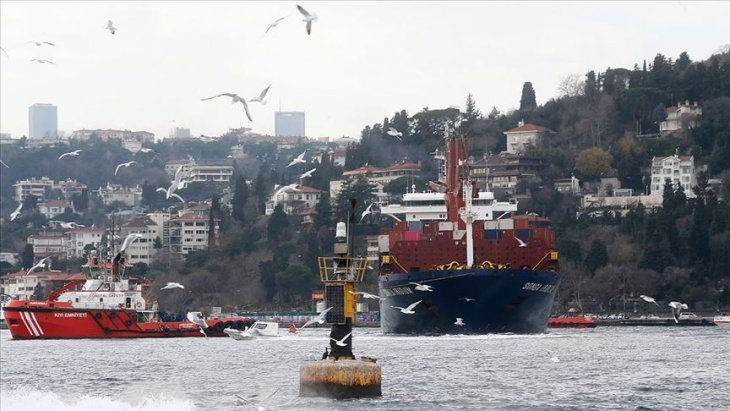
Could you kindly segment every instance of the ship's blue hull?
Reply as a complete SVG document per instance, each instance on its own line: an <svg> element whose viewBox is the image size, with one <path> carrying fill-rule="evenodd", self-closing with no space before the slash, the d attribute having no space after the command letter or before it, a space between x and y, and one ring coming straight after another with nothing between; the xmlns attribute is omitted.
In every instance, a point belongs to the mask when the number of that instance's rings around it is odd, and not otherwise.
<svg viewBox="0 0 730 411"><path fill-rule="evenodd" d="M429 271L382 275L379 280L381 300L380 307L382 331L388 333L423 334L452 334L457 333L472 334L495 333L540 333L545 331L560 279L559 273L552 271L536 271L527 269L470 270ZM406 314L390 306L405 307L421 299L421 303L413 309L414 314ZM417 291L411 281L432 286L432 291ZM461 318L464 325L456 325L457 318Z"/></svg>

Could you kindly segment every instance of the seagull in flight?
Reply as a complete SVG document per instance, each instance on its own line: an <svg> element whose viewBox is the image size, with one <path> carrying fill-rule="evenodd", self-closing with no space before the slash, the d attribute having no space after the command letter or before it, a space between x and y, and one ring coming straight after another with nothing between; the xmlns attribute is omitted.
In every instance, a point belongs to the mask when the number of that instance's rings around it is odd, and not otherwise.
<svg viewBox="0 0 730 411"><path fill-rule="evenodd" d="M234 404L240 406L244 405L254 408L258 411L263 411L267 409L260 405L272 397L277 393L279 389L277 388L270 394L262 399L257 401L248 399L240 395L234 395L238 399Z"/></svg>
<svg viewBox="0 0 730 411"><path fill-rule="evenodd" d="M116 167L114 176L115 175L116 176L118 172L121 167L128 167L132 165L137 163L137 162L133 160L128 162L118 164Z"/></svg>
<svg viewBox="0 0 730 411"><path fill-rule="evenodd" d="M306 160L304 160L304 155L305 157L306 150L303 152L291 161L287 166L287 168L298 163L306 164Z"/></svg>
<svg viewBox="0 0 730 411"><path fill-rule="evenodd" d="M108 21L107 25L105 29L110 31L111 34L114 35L117 29L113 26L113 24L111 20L108 20Z"/></svg>
<svg viewBox="0 0 730 411"><path fill-rule="evenodd" d="M287 17L285 16L277 19L272 23L269 25L264 34L268 33L269 30L273 28L279 26L277 25Z"/></svg>
<svg viewBox="0 0 730 411"><path fill-rule="evenodd" d="M311 14L304 9L304 8L297 4L297 8L300 13L301 13L303 17L302 21L306 22L306 30L308 35L310 35L311 34L312 22L317 20L317 18L316 14Z"/></svg>
<svg viewBox="0 0 730 411"><path fill-rule="evenodd" d="M34 61L39 63L40 64L47 64L45 63L52 64L56 65L55 64L53 61L41 59L30 59L30 61Z"/></svg>
<svg viewBox="0 0 730 411"><path fill-rule="evenodd" d="M206 98L200 100L204 101L219 97L226 96L232 98L232 104L239 102L243 105L246 116L250 122L254 122L253 121L250 115L248 105L245 100L238 95L234 93L224 93Z"/></svg>
<svg viewBox="0 0 730 411"><path fill-rule="evenodd" d="M84 225L80 225L74 222L60 222L59 225L63 228L69 229L73 229L81 227L84 227Z"/></svg>
<svg viewBox="0 0 730 411"><path fill-rule="evenodd" d="M200 327L199 329L202 334L207 338L207 334L205 333L204 329L208 328L208 326L206 322L201 318L200 313L194 312L188 312L186 315L187 320L198 325Z"/></svg>
<svg viewBox="0 0 730 411"><path fill-rule="evenodd" d="M155 151L149 148L144 148L144 147L139 150L139 151L145 153L153 152Z"/></svg>
<svg viewBox="0 0 730 411"><path fill-rule="evenodd" d="M312 168L314 169L309 170L301 175L299 178L301 180L303 180L305 178L311 177L314 173L316 170L316 168Z"/></svg>
<svg viewBox="0 0 730 411"><path fill-rule="evenodd" d="M125 239L119 252L119 253L123 253L127 248L132 243L138 239L143 237L143 235L138 233L132 233L128 235L127 235Z"/></svg>
<svg viewBox="0 0 730 411"><path fill-rule="evenodd" d="M181 196L176 193L171 193L170 196L170 198L174 197L181 201L183 203L185 203L185 201Z"/></svg>
<svg viewBox="0 0 730 411"><path fill-rule="evenodd" d="M414 303L411 304L407 307L406 308L394 306L390 306L391 308L398 309L404 314L413 314L416 312L412 310L423 300L419 300Z"/></svg>
<svg viewBox="0 0 730 411"><path fill-rule="evenodd" d="M679 323L678 319L680 314L683 309L688 309L688 305L680 302L673 301L668 304L671 308L674 319L676 323Z"/></svg>
<svg viewBox="0 0 730 411"><path fill-rule="evenodd" d="M420 291L427 291L431 292L433 291L433 287L428 285L415 282L410 282L409 284L415 285L414 289Z"/></svg>
<svg viewBox="0 0 730 411"><path fill-rule="evenodd" d="M69 152L63 154L58 157L59 160L67 156L78 156L79 154L82 150L78 149L80 150L76 150Z"/></svg>
<svg viewBox="0 0 730 411"><path fill-rule="evenodd" d="M182 289L186 288L182 284L175 282L167 282L167 284L163 287L160 289L162 290L178 288Z"/></svg>
<svg viewBox="0 0 730 411"><path fill-rule="evenodd" d="M20 214L20 212L23 206L23 205L22 201L18 206L10 215L10 221L14 221Z"/></svg>
<svg viewBox="0 0 730 411"><path fill-rule="evenodd" d="M38 263L33 266L27 271L25 275L27 275L34 271L34 270L38 268L43 268L41 267L45 266L46 262L51 256L47 256L39 261Z"/></svg>
<svg viewBox="0 0 730 411"><path fill-rule="evenodd" d="M262 90L262 91L258 97L255 97L249 100L249 102L258 102L265 105L266 104L265 97L267 93L271 86L271 84L269 84L266 88Z"/></svg>
<svg viewBox="0 0 730 411"><path fill-rule="evenodd" d="M347 345L344 341L348 339L351 336L352 332L350 332L341 339L339 340L333 339L335 338L330 337L330 340L334 341L336 345L342 347L346 347Z"/></svg>
<svg viewBox="0 0 730 411"><path fill-rule="evenodd" d="M454 325L459 326L463 326L467 325L463 322L463 318L457 317L455 323L454 321Z"/></svg>
<svg viewBox="0 0 730 411"><path fill-rule="evenodd" d="M330 307L324 310L316 316L307 321L301 328L304 328L310 325L315 323L322 324L325 322L325 318L326 314L334 307Z"/></svg>
<svg viewBox="0 0 730 411"><path fill-rule="evenodd" d="M519 238L513 235L514 239L516 239L517 240L519 244L518 247L522 248L527 247L527 243L526 243L522 240Z"/></svg>
<svg viewBox="0 0 730 411"><path fill-rule="evenodd" d="M400 132L394 128L393 127L389 127L388 131L386 133L391 136L398 138L398 140L401 140L402 134L402 132Z"/></svg>
<svg viewBox="0 0 730 411"><path fill-rule="evenodd" d="M640 295L640 298L649 303L653 303L658 306L660 306L659 305L654 298L646 295Z"/></svg>
<svg viewBox="0 0 730 411"><path fill-rule="evenodd" d="M560 362L560 360L557 356L553 355L552 351L548 350L547 352L550 357L550 361L555 362Z"/></svg>
<svg viewBox="0 0 730 411"><path fill-rule="evenodd" d="M357 292L349 291L351 294L356 295L362 295L363 298L370 299L375 299L380 300L381 298L380 296L365 292Z"/></svg>
<svg viewBox="0 0 730 411"><path fill-rule="evenodd" d="M467 297L462 297L458 299L466 302L472 302L477 301L473 298Z"/></svg>
<svg viewBox="0 0 730 411"><path fill-rule="evenodd" d="M4 161L0 160L0 164L5 167L8 168L10 168Z"/></svg>
<svg viewBox="0 0 730 411"><path fill-rule="evenodd" d="M363 213L362 213L360 221L361 223L362 221L367 215L371 214L371 209L373 205L373 203L370 203Z"/></svg>
<svg viewBox="0 0 730 411"><path fill-rule="evenodd" d="M33 43L37 46L41 46L45 44L46 45L54 46L55 48L55 44L50 42L44 41L30 41L27 43Z"/></svg>

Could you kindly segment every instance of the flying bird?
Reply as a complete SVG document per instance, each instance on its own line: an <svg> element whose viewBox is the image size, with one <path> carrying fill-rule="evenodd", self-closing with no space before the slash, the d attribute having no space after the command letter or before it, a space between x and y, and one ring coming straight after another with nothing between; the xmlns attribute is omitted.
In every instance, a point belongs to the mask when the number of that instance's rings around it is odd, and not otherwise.
<svg viewBox="0 0 730 411"><path fill-rule="evenodd" d="M160 289L162 290L178 288L182 289L186 288L182 284L175 282L167 282L167 284L163 287Z"/></svg>
<svg viewBox="0 0 730 411"><path fill-rule="evenodd" d="M393 127L389 127L388 131L386 133L391 136L398 138L398 140L401 140L402 134L402 132L400 132L394 128Z"/></svg>
<svg viewBox="0 0 730 411"><path fill-rule="evenodd" d="M185 201L181 196L176 193L171 193L170 196L171 199L173 197L176 198L181 201L179 202L185 203Z"/></svg>
<svg viewBox="0 0 730 411"><path fill-rule="evenodd" d="M315 323L322 324L325 322L325 318L326 314L334 307L329 307L321 312L316 316L307 321L301 328L304 328L310 325Z"/></svg>
<svg viewBox="0 0 730 411"><path fill-rule="evenodd" d="M674 319L676 323L679 323L678 319L680 314L683 309L688 309L688 305L680 302L673 301L668 304L671 308Z"/></svg>
<svg viewBox="0 0 730 411"><path fill-rule="evenodd" d="M522 240L516 236L513 235L514 239L516 239L517 240L519 244L518 247L522 248L527 247L527 243L526 243Z"/></svg>
<svg viewBox="0 0 730 411"><path fill-rule="evenodd" d="M249 100L249 102L258 102L262 104L266 104L265 97L268 91L271 86L271 84L269 84L266 88L262 90L262 91L258 97L255 97Z"/></svg>
<svg viewBox="0 0 730 411"><path fill-rule="evenodd" d="M267 409L260 405L272 397L277 393L279 389L277 388L270 394L263 398L259 400L251 400L244 397L240 395L234 395L237 399L234 405L242 406L244 405L248 407L254 408L258 411L262 411ZM255 398L255 395L251 396Z"/></svg>
<svg viewBox="0 0 730 411"><path fill-rule="evenodd" d="M462 297L458 299L466 302L472 302L477 301L473 298L467 297Z"/></svg>
<svg viewBox="0 0 730 411"><path fill-rule="evenodd" d="M287 166L287 168L298 163L306 164L306 160L304 160L304 155L305 157L306 149L305 151L292 160Z"/></svg>
<svg viewBox="0 0 730 411"><path fill-rule="evenodd" d="M660 306L659 305L654 298L646 295L640 295L640 298L649 303L653 303L658 306Z"/></svg>
<svg viewBox="0 0 730 411"><path fill-rule="evenodd" d="M248 103L247 105L246 100L234 93L224 93L207 98L201 99L201 101L204 101L219 97L226 96L232 98L232 104L239 102L243 105L245 112L246 116L249 121L253 122L249 112Z"/></svg>
<svg viewBox="0 0 730 411"><path fill-rule="evenodd" d="M341 339L340 340L336 340L335 338L330 337L330 340L334 341L336 345L342 347L346 347L347 345L344 341L348 339L351 336L352 332L350 332Z"/></svg>
<svg viewBox="0 0 730 411"><path fill-rule="evenodd" d="M264 34L268 33L269 30L273 28L279 26L277 25L287 17L285 16L286 17L281 17L277 19L272 23L269 25Z"/></svg>
<svg viewBox="0 0 730 411"><path fill-rule="evenodd" d="M200 313L194 312L189 312L186 314L186 318L191 322L196 324L200 327L199 329L202 334L207 338L207 335L204 330L208 327L207 323L201 318Z"/></svg>
<svg viewBox="0 0 730 411"><path fill-rule="evenodd" d="M419 300L414 303L410 304L409 306L405 308L396 306L390 306L391 308L398 309L404 314L413 314L416 312L412 310L423 300Z"/></svg>
<svg viewBox="0 0 730 411"><path fill-rule="evenodd" d="M375 299L380 300L381 298L380 296L365 292L357 292L349 291L351 294L356 295L362 295L363 298L370 299Z"/></svg>
<svg viewBox="0 0 730 411"><path fill-rule="evenodd" d="M127 248L131 244L138 239L143 237L143 235L138 233L132 233L128 235L127 235L125 239L119 252L119 253L123 253Z"/></svg>
<svg viewBox="0 0 730 411"><path fill-rule="evenodd" d="M36 269L45 266L46 262L51 256L47 256L39 261L38 263L33 266L27 271L25 275L27 275L34 271Z"/></svg>
<svg viewBox="0 0 730 411"><path fill-rule="evenodd" d="M118 164L116 167L114 176L115 175L116 176L118 172L121 167L128 167L132 165L137 163L137 162L133 160L128 162Z"/></svg>
<svg viewBox="0 0 730 411"><path fill-rule="evenodd" d="M316 168L312 168L314 169L309 170L301 175L298 179L303 180L304 178L308 178L312 176L316 170Z"/></svg>
<svg viewBox="0 0 730 411"><path fill-rule="evenodd" d="M547 352L550 357L550 361L555 362L560 362L560 360L557 356L553 355L552 351L548 350Z"/></svg>
<svg viewBox="0 0 730 411"><path fill-rule="evenodd" d="M111 34L114 35L117 29L113 26L113 24L111 20L108 20L108 21L107 25L105 29L110 31Z"/></svg>
<svg viewBox="0 0 730 411"><path fill-rule="evenodd" d="M10 221L14 221L20 214L20 212L23 206L23 205L22 201L18 206L10 215Z"/></svg>
<svg viewBox="0 0 730 411"><path fill-rule="evenodd" d="M427 291L431 292L433 291L433 287L431 286L415 282L410 282L409 284L415 285L414 289L420 291Z"/></svg>
<svg viewBox="0 0 730 411"><path fill-rule="evenodd" d="M154 152L155 151L149 148L144 148L144 147L139 150L140 151L144 153Z"/></svg>
<svg viewBox="0 0 730 411"><path fill-rule="evenodd" d="M79 154L82 150L78 149L80 150L76 150L69 152L63 154L58 157L59 160L67 156L78 156Z"/></svg>
<svg viewBox="0 0 730 411"><path fill-rule="evenodd" d="M54 46L55 48L55 44L50 42L44 41L30 41L27 43L33 43L37 46L41 46L45 44L46 45Z"/></svg>
<svg viewBox="0 0 730 411"><path fill-rule="evenodd" d="M4 161L0 160L0 164L5 167L8 168L10 168Z"/></svg>
<svg viewBox="0 0 730 411"><path fill-rule="evenodd" d="M371 214L371 209L373 205L371 202L362 214L360 219L360 223L367 215Z"/></svg>
<svg viewBox="0 0 730 411"><path fill-rule="evenodd" d="M311 14L304 9L304 8L297 4L297 8L300 13L301 13L303 17L302 21L306 22L306 30L308 35L312 34L311 33L312 23L317 20L317 18L316 14Z"/></svg>
<svg viewBox="0 0 730 411"><path fill-rule="evenodd" d="M463 322L463 318L457 317L455 323L454 321L454 325L458 326L462 326L467 325Z"/></svg>
<svg viewBox="0 0 730 411"><path fill-rule="evenodd" d="M30 59L30 61L34 61L39 63L40 64L47 64L45 63L52 64L56 65L55 64L53 61L41 59Z"/></svg>
<svg viewBox="0 0 730 411"><path fill-rule="evenodd" d="M69 229L73 229L81 227L84 227L84 225L80 225L74 222L60 222L59 225L63 228Z"/></svg>

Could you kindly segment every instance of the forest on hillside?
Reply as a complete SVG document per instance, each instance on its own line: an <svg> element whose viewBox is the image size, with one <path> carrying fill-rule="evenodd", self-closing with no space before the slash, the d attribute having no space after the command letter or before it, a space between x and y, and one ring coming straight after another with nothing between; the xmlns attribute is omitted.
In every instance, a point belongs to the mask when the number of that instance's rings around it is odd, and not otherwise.
<svg viewBox="0 0 730 411"><path fill-rule="evenodd" d="M549 145L527 153L545 159L551 166L539 178L520 184L519 194L530 199L520 206L551 218L557 234L563 278L556 307L557 312L572 307L590 311L621 310L640 294L686 302L701 311L730 306L730 209L727 203L730 193L730 51L726 48L704 61L694 61L684 52L674 60L661 54L630 69L616 68L565 77L559 95L538 106L532 83L524 83L517 110L502 113L495 109L483 115L470 94L463 109L425 109L412 115L403 110L362 130L360 142L347 147L345 171L367 165L384 167L405 160L422 162L425 174L418 187L437 176L432 152L442 148L445 134L459 132L468 136L473 157L505 150L505 132L522 120L555 130ZM291 159L310 147L305 143L279 151L273 143L245 143L245 157L231 161L236 171L229 187L192 184L179 193L189 201L211 201L210 218L220 220L220 231L211 233L208 250L191 253L185 261L174 260L161 251L150 267L135 267L136 273L160 282L177 281L186 284L186 292L160 295L162 305L172 310L217 305L242 309L311 309L311 291L320 286L315 256L331 253L333 224L361 212L373 198L373 187L362 179L346 182L338 199L323 198L317 205L315 223L305 228L279 207L271 216L264 216L264 204L276 185L292 184L303 170L286 166ZM111 183L142 186L144 211L177 210L180 206L154 190L170 183L163 164L190 155L198 159L224 159L238 143L234 136L223 136L215 142L150 143L151 152L130 153L116 141L73 142L69 145L26 150L23 140L16 146L2 148L1 159L11 167L0 172L0 207L4 218L15 208L12 185L19 179L47 176L55 180L75 178L93 189ZM665 187L664 207L652 211L638 207L624 216L608 213L595 217L577 216L577 199L554 191L552 180L576 174L584 183L615 175L624 186L643 192L651 158L676 153L693 155L698 166L707 166L691 199L674 187ZM704 112L700 127L659 138L657 124L666 117L666 107L686 100L699 102ZM36 210L0 226L1 251L23 251L25 238L49 224ZM77 214L59 216L60 220L105 226L114 210L92 197L78 200ZM316 157L307 149L308 165L318 170L307 184L329 192L329 180L340 178L342 171L328 156ZM370 217L355 227L355 254L364 255L363 234L372 234L392 222ZM63 152L81 148L81 161L59 163L56 158ZM131 159L140 163L114 176L114 165ZM366 291L377 292L375 270L366 273ZM409 185L397 180L385 190L396 196ZM720 193L709 188L710 177L722 181ZM399 139L386 133L391 127L402 133ZM358 199L355 210L349 209L349 198Z"/></svg>

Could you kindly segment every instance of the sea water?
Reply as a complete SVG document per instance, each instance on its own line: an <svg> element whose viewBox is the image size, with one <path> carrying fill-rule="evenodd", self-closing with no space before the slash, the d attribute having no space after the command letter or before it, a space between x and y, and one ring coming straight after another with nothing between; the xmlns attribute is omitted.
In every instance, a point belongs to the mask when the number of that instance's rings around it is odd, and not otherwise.
<svg viewBox="0 0 730 411"><path fill-rule="evenodd" d="M575 410L606 409L634 410L729 409L730 405L730 329L719 327L601 327L590 330L551 330L541 335L504 335L416 337L384 335L372 327L354 329L354 354L375 357L382 368L382 398L343 400L298 397L300 364L319 360L329 342L327 329L303 329L296 335L257 339L239 342L229 338L199 338L14 341L7 330L0 331L0 410L9 410L238 410L250 408L292 410L476 410L567 409ZM240 405L237 395L259 402L255 407Z"/></svg>

